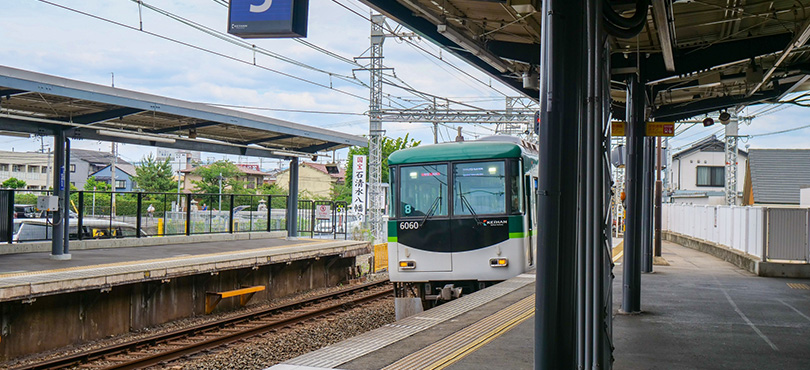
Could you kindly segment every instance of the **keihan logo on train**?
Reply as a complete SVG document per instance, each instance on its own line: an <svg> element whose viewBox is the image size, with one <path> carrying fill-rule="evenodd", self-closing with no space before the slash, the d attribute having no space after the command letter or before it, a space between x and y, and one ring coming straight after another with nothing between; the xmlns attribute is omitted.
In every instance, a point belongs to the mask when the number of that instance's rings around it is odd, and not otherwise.
<svg viewBox="0 0 810 370"><path fill-rule="evenodd" d="M485 226L503 226L507 224L507 220L483 220L482 223Z"/></svg>

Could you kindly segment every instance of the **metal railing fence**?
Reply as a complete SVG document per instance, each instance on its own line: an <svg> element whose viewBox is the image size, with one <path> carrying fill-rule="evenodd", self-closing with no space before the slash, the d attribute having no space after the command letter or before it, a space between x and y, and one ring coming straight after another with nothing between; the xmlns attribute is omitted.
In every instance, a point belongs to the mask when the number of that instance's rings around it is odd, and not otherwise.
<svg viewBox="0 0 810 370"><path fill-rule="evenodd" d="M287 231L287 195L198 194L92 191L78 191L71 194L71 230L70 237L79 240L88 239L166 236L229 233ZM343 238L347 238L346 224L348 207L345 202L299 200L297 220L300 231L320 236L329 235L335 238L342 234ZM0 190L0 242L42 241L50 239L51 233L45 230L39 238L14 240L15 224L24 221L15 221L14 204L36 205L36 196L50 194L50 191L14 190ZM330 209L328 219L316 218L316 208L320 206ZM40 213L38 217L49 219L51 215Z"/></svg>

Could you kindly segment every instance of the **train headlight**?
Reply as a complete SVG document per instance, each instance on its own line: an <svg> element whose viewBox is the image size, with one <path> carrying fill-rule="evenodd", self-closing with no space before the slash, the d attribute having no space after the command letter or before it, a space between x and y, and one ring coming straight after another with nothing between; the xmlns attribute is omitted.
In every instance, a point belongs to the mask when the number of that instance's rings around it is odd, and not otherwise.
<svg viewBox="0 0 810 370"><path fill-rule="evenodd" d="M407 260L403 261L399 261L399 268L402 270L408 270L415 269L415 261L410 260Z"/></svg>
<svg viewBox="0 0 810 370"><path fill-rule="evenodd" d="M491 267L504 267L508 266L508 259L506 258L493 258L489 260L489 262Z"/></svg>

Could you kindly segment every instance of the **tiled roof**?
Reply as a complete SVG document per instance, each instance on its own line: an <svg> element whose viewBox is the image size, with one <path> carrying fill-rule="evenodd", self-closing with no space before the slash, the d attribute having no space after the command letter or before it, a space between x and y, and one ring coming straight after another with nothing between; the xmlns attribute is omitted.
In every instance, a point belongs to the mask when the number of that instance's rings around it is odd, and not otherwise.
<svg viewBox="0 0 810 370"><path fill-rule="evenodd" d="M338 170L338 173L331 173L327 170L327 166L326 164L307 162L303 162L301 165L309 167L325 174L327 174L334 178L343 180L345 177L345 170L339 166L335 165Z"/></svg>

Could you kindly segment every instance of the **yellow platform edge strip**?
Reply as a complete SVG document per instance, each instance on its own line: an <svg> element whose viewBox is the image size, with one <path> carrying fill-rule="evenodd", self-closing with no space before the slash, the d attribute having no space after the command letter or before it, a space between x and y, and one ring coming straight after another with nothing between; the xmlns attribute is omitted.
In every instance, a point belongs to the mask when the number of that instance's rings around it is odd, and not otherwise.
<svg viewBox="0 0 810 370"><path fill-rule="evenodd" d="M451 354L432 364L425 369L438 370L446 368L464 357L480 348L505 333L534 315L535 311L534 307L531 308L493 330L483 335L478 340L463 347Z"/></svg>
<svg viewBox="0 0 810 370"><path fill-rule="evenodd" d="M534 302L535 298L533 294L461 330L399 360L389 365L383 369L441 369L455 362L489 342L530 317L534 314ZM442 358L436 362L435 358ZM462 347L456 348L456 344Z"/></svg>

